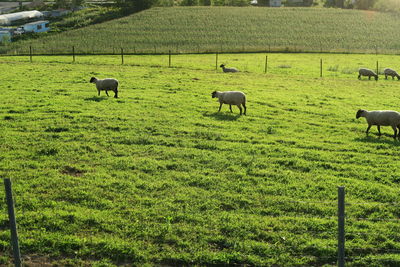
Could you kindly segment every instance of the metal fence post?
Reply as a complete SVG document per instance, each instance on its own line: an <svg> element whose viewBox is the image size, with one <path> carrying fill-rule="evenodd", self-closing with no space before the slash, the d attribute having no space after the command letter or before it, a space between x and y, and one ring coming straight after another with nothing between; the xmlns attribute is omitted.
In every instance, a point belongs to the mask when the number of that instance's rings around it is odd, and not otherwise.
<svg viewBox="0 0 400 267"><path fill-rule="evenodd" d="M216 64L215 69L217 72L218 66L218 52L216 52Z"/></svg>
<svg viewBox="0 0 400 267"><path fill-rule="evenodd" d="M215 70L218 70L218 53L219 52L215 53Z"/></svg>
<svg viewBox="0 0 400 267"><path fill-rule="evenodd" d="M322 57L320 60L320 77L322 78L323 64Z"/></svg>
<svg viewBox="0 0 400 267"><path fill-rule="evenodd" d="M169 50L169 67L171 67L171 50Z"/></svg>
<svg viewBox="0 0 400 267"><path fill-rule="evenodd" d="M265 61L265 66L264 73L267 73L268 61L268 56L266 56Z"/></svg>
<svg viewBox="0 0 400 267"><path fill-rule="evenodd" d="M21 258L18 239L17 229L16 218L15 219L14 204L12 194L12 188L11 181L9 178L5 178L4 180L6 195L8 210L9 219L10 223L11 239L12 243L14 260L15 264L16 267L20 267L21 265Z"/></svg>
<svg viewBox="0 0 400 267"><path fill-rule="evenodd" d="M73 45L72 47L73 61L74 63L75 61L75 48Z"/></svg>
<svg viewBox="0 0 400 267"><path fill-rule="evenodd" d="M338 186L338 266L340 267L344 267L345 265L345 187L340 186L339 188Z"/></svg>
<svg viewBox="0 0 400 267"><path fill-rule="evenodd" d="M30 61L32 64L32 46L29 47L30 51Z"/></svg>
<svg viewBox="0 0 400 267"><path fill-rule="evenodd" d="M123 48L121 48L121 63L123 66L124 62L124 55Z"/></svg>

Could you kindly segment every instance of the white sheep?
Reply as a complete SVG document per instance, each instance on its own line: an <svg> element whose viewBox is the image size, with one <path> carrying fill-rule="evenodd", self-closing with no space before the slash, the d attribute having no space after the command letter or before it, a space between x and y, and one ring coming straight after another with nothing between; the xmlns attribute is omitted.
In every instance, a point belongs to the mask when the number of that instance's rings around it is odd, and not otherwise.
<svg viewBox="0 0 400 267"><path fill-rule="evenodd" d="M388 110L366 111L368 110L365 110L361 109L357 111L356 116L357 119L361 117L365 117L368 124L368 126L366 132L367 136L372 125L377 125L379 136L381 135L380 128L380 126L390 126L392 127L394 131L394 136L392 137L396 138L397 136L397 128L399 128L399 137L400 135L400 113L396 111Z"/></svg>
<svg viewBox="0 0 400 267"><path fill-rule="evenodd" d="M114 97L117 98L118 98L118 80L112 78L100 79L95 78L97 77L93 77L90 79L90 83L95 83L98 91L98 96L100 96L100 91L105 91L107 95L108 96L109 96L108 92L109 90L114 92Z"/></svg>
<svg viewBox="0 0 400 267"><path fill-rule="evenodd" d="M239 70L235 68L231 67L232 68L226 68L224 64L221 64L220 66L223 70L223 72L239 72Z"/></svg>
<svg viewBox="0 0 400 267"><path fill-rule="evenodd" d="M400 76L395 70L388 68L384 69L385 80L386 78L387 80L387 76L391 76L393 80L395 76L396 77L397 77L398 80L400 80Z"/></svg>
<svg viewBox="0 0 400 267"><path fill-rule="evenodd" d="M212 98L216 98L216 96L219 100L220 104L218 112L220 112L221 108L223 104L229 104L230 108L230 111L233 112L232 107L230 106L235 105L239 108L240 112L240 115L242 115L242 111L241 104L244 108L244 115L246 115L246 96L243 92L237 91L228 91L222 92L218 91L214 91L212 94Z"/></svg>
<svg viewBox="0 0 400 267"><path fill-rule="evenodd" d="M360 68L359 71L358 79L361 79L361 76L368 76L368 77L370 81L371 76L375 77L376 82L378 79L378 75L376 73L369 69L364 68Z"/></svg>

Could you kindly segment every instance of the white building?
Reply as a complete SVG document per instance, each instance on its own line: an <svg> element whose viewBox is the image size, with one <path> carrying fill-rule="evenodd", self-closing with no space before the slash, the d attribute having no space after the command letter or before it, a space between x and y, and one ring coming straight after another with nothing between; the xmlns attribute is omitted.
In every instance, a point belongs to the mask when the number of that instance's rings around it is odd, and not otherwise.
<svg viewBox="0 0 400 267"><path fill-rule="evenodd" d="M281 7L282 5L282 1L280 0L271 0L269 1L270 5L268 6L273 7Z"/></svg>
<svg viewBox="0 0 400 267"><path fill-rule="evenodd" d="M34 11L27 11L12 13L0 15L0 25L11 25L13 22L21 20L32 19L41 19L43 16L44 15L40 12L36 10L32 10Z"/></svg>
<svg viewBox="0 0 400 267"><path fill-rule="evenodd" d="M38 21L29 23L22 26L21 28L26 32L37 32L37 33L41 32L45 32L50 30L49 23L49 21L45 21L41 20L43 21Z"/></svg>

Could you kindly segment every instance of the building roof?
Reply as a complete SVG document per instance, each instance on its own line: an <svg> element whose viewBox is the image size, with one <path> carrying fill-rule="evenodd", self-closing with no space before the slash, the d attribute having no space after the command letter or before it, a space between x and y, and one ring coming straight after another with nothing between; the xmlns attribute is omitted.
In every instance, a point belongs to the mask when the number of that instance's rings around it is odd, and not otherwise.
<svg viewBox="0 0 400 267"><path fill-rule="evenodd" d="M0 25L8 25L15 21L23 19L26 19L39 18L43 17L43 14L40 12L36 10L32 10L34 11L27 11L12 13L0 15Z"/></svg>
<svg viewBox="0 0 400 267"><path fill-rule="evenodd" d="M41 21L37 21L25 24L24 25L24 26L31 25L36 25L45 23L49 23L49 21L45 20L47 21L42 20Z"/></svg>

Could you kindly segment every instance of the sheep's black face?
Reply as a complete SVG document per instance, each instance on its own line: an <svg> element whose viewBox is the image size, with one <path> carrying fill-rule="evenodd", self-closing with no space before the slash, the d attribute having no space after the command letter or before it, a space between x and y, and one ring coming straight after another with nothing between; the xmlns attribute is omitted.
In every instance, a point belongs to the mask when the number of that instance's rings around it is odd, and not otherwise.
<svg viewBox="0 0 400 267"><path fill-rule="evenodd" d="M212 98L215 98L216 96L216 91L212 92Z"/></svg>
<svg viewBox="0 0 400 267"><path fill-rule="evenodd" d="M364 111L364 110L361 109L357 111L356 116L357 119L361 117L361 116Z"/></svg>
<svg viewBox="0 0 400 267"><path fill-rule="evenodd" d="M97 79L95 77L91 77L90 82L91 83L92 83Z"/></svg>
<svg viewBox="0 0 400 267"><path fill-rule="evenodd" d="M375 78L376 82L378 79L378 75L376 75Z"/></svg>
<svg viewBox="0 0 400 267"><path fill-rule="evenodd" d="M226 66L223 64L220 65L221 69L222 68Z"/></svg>

